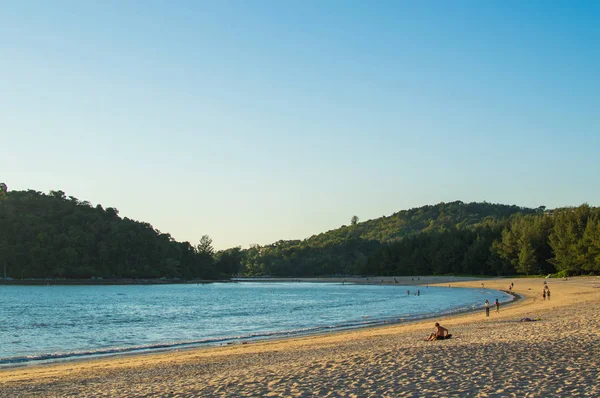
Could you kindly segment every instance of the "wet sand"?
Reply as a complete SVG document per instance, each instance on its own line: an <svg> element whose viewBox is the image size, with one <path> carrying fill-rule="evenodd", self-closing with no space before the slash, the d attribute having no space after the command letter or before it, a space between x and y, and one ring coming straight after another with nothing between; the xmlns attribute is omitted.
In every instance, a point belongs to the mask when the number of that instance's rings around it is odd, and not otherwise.
<svg viewBox="0 0 600 398"><path fill-rule="evenodd" d="M454 335L451 340L428 342L423 340L433 329L433 320L363 329L332 334L214 348L207 348L143 355L134 355L34 367L0 370L0 396L231 396L342 397L445 396L600 396L600 278L588 277L565 280L547 279L552 295L550 301L542 299L543 279L519 279L449 280L452 287L482 287L506 290L511 282L515 283L514 290L522 299L485 317L484 311L436 319ZM433 279L420 277L418 282L448 284L448 279ZM522 317L541 318L534 322L518 322ZM404 278L397 278L404 285Z"/></svg>

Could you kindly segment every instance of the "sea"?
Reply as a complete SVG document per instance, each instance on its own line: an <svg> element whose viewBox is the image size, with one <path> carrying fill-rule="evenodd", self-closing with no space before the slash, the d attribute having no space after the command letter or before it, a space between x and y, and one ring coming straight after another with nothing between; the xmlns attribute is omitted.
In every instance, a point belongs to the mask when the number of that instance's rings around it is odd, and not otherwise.
<svg viewBox="0 0 600 398"><path fill-rule="evenodd" d="M371 326L389 323L398 323L480 309L487 298L492 304L497 297L502 304L511 301L513 296L495 290L440 287L385 285L370 285L345 283L272 282L240 282L232 283L147 285L27 286L0 286L0 367L11 367L84 358L178 349L191 347L225 345Z"/></svg>

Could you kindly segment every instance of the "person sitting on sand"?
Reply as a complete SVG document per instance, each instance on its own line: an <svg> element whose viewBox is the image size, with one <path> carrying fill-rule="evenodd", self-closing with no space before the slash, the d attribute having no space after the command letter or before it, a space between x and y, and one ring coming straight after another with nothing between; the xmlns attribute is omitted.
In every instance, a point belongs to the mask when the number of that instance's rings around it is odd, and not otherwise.
<svg viewBox="0 0 600 398"><path fill-rule="evenodd" d="M444 328L445 327L440 326L440 324L436 322L435 324L435 328L436 328L435 332L431 334L427 340L428 341L438 340L442 340L450 338L453 335L449 334L448 329Z"/></svg>

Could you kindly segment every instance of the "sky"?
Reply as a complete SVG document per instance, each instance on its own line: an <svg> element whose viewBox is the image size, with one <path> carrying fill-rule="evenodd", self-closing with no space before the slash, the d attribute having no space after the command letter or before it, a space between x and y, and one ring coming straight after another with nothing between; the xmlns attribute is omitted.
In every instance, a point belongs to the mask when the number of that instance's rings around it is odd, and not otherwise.
<svg viewBox="0 0 600 398"><path fill-rule="evenodd" d="M305 238L349 223L353 214L363 221L428 204L459 200L548 207L600 205L600 1L354 1L346 0L258 1L133 1L0 1L0 179L12 190L63 191L82 200L118 209L121 216L147 222L178 240L196 243L206 233L217 249Z"/></svg>

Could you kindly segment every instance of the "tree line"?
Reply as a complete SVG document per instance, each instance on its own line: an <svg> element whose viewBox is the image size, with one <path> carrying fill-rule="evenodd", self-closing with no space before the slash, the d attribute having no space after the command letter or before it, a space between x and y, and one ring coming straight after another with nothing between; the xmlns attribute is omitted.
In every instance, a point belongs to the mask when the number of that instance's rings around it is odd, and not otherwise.
<svg viewBox="0 0 600 398"><path fill-rule="evenodd" d="M241 268L243 274L285 276L350 275L435 275L452 274L497 276L504 275L543 275L554 273L565 275L600 274L600 209L585 204L575 208L564 208L547 211L543 206L536 209L531 209L485 203L471 203L453 202L419 208L393 215L394 221L386 220L382 225L396 224L405 227L373 231L361 224L336 230L302 241L281 241L271 245L252 247L243 253ZM387 236L385 240L366 238L377 234ZM366 223L375 224L378 219ZM419 231L418 225L426 226Z"/></svg>
<svg viewBox="0 0 600 398"><path fill-rule="evenodd" d="M177 242L167 233L163 233L154 228L150 224L120 217L117 209L109 207L105 209L100 205L92 207L90 203L71 196L67 197L63 191L52 191L48 194L30 190L8 192L0 202L0 264L2 275L14 278L88 278L93 277L116 278L193 278L214 279L222 277L220 256L215 255L210 238L205 235L195 247L188 242Z"/></svg>
<svg viewBox="0 0 600 398"><path fill-rule="evenodd" d="M560 273L566 275L600 272L600 209L584 205L574 208L547 210L542 206L534 209L499 204L451 202L405 210L392 215L359 223L355 215L349 225L301 240L279 241L269 245L254 245L243 251L240 246L215 252L210 237L204 235L196 245L176 241L167 233L160 232L147 223L120 217L118 210L90 204L59 191L52 191L48 194L29 190L6 192L0 202L0 266L5 275L15 278L145 278L220 279L235 275L296 277L338 275L429 275L438 274L500 275Z"/></svg>

